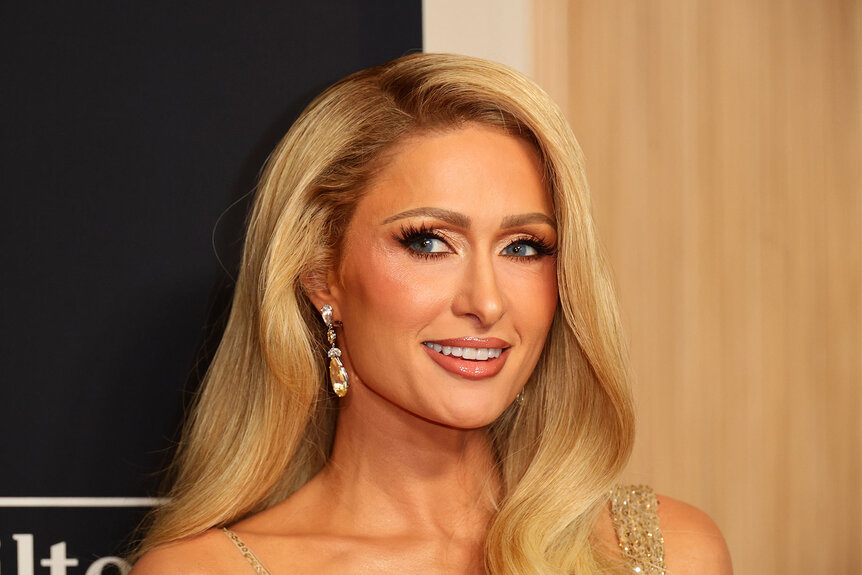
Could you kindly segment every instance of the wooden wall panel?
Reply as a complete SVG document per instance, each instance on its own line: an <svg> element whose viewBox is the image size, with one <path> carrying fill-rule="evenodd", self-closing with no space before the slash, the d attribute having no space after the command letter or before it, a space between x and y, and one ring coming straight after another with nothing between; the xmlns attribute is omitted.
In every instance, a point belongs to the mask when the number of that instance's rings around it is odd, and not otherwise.
<svg viewBox="0 0 862 575"><path fill-rule="evenodd" d="M627 479L650 483L659 490L701 506L715 518L728 538L737 574L862 573L862 198L862 1L725 0L721 2L685 0L536 1L536 78L564 103L585 152L599 226L617 277L625 317L631 337L640 418L639 439Z"/></svg>

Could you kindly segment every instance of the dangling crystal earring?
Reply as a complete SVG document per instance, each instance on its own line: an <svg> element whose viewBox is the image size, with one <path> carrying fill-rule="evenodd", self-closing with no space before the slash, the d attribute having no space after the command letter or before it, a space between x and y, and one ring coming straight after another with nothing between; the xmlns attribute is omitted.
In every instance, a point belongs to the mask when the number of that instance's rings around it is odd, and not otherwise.
<svg viewBox="0 0 862 575"><path fill-rule="evenodd" d="M329 370L332 388L335 393L338 397L344 397L347 393L349 386L348 375L340 359L341 351L335 344L336 339L335 324L333 321L333 314L331 305L325 303L320 310L321 315L324 322L327 327L327 338L329 343L332 347L328 351L328 356L330 359Z"/></svg>

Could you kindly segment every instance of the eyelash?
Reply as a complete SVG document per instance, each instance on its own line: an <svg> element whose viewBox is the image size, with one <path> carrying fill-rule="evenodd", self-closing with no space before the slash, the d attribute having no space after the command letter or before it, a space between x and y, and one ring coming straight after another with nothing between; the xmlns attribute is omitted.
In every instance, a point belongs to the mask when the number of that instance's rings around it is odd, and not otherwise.
<svg viewBox="0 0 862 575"><path fill-rule="evenodd" d="M437 258L447 255L447 253L431 252L422 252L409 248L411 244L424 239L442 241L448 245L447 241L438 231L423 224L418 227L411 224L401 226L400 232L395 238L411 255L425 259ZM507 248L515 244L524 244L536 250L537 254L529 256L519 256L504 254L504 256L513 260L530 261L546 256L556 255L556 248L543 239L533 235L525 235L516 239L506 246Z"/></svg>

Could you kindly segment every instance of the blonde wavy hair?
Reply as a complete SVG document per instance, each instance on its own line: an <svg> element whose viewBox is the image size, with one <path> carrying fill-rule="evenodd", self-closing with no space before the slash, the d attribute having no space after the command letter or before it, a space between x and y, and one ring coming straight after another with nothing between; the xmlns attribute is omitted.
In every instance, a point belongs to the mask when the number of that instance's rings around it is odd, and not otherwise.
<svg viewBox="0 0 862 575"><path fill-rule="evenodd" d="M134 558L157 546L229 524L283 500L312 478L328 460L335 428L338 401L327 387L323 325L303 289L316 285L337 260L340 239L364 190L383 162L384 153L408 135L477 123L494 127L532 143L540 156L553 201L559 236L557 267L559 303L543 353L526 387L526 402L503 413L489 429L502 482L502 494L486 540L486 571L495 574L595 573L614 570L591 535L596 518L631 451L634 425L626 353L613 286L596 237L580 148L558 107L528 78L500 64L456 55L413 54L352 75L330 87L308 106L270 157L257 191L230 315L222 340L186 423L173 467L170 501L152 512Z"/></svg>

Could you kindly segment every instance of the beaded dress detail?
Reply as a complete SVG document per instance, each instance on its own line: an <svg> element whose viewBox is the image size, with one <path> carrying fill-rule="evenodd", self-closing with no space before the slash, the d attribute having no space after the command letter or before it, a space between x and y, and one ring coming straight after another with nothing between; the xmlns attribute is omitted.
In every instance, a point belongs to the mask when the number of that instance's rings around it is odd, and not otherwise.
<svg viewBox="0 0 862 575"><path fill-rule="evenodd" d="M622 553L631 567L633 573L648 575L665 575L664 544L657 513L658 501L652 489L647 486L617 486L611 492L610 498L613 523Z"/></svg>
<svg viewBox="0 0 862 575"><path fill-rule="evenodd" d="M221 529L231 540L237 548L246 559L254 570L257 575L271 575L269 571L264 566L253 552L239 536L231 530L225 527Z"/></svg>

